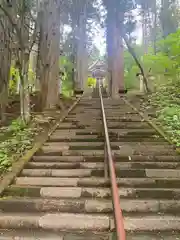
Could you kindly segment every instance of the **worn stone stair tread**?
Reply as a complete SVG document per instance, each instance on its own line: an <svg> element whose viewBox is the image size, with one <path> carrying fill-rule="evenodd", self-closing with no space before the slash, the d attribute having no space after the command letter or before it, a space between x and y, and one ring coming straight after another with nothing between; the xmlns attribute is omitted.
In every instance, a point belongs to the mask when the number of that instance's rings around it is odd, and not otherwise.
<svg viewBox="0 0 180 240"><path fill-rule="evenodd" d="M84 177L99 176L103 176L104 172L103 168L101 169L84 168L82 169L47 169L41 168L43 169L25 169L22 171L20 176L35 177L70 177L68 178L77 177ZM163 169L163 172L162 169L135 169L126 168L122 169L120 168L116 168L116 173L117 177L132 178L136 177L143 178L145 177L150 178L170 178L179 178L180 181L180 169Z"/></svg>
<svg viewBox="0 0 180 240"><path fill-rule="evenodd" d="M103 162L79 162L75 163L71 162L55 162L51 161L53 162L29 162L29 163L25 165L25 169L50 169L48 168L57 169L77 169L75 168L83 169L87 168L88 169L104 169L104 165ZM180 169L180 163L170 162L136 162L131 161L127 162L116 162L115 165L116 169L122 169L120 170L127 169L146 169L144 168L151 169Z"/></svg>
<svg viewBox="0 0 180 240"><path fill-rule="evenodd" d="M75 231L71 233L72 232L67 232L63 231L58 233L56 232L45 231L39 230L28 230L26 229L25 231L17 229L15 230L1 230L0 236L0 240L110 240L110 233L104 232L81 232Z"/></svg>
<svg viewBox="0 0 180 240"><path fill-rule="evenodd" d="M28 231L27 229L23 231L21 230L15 229L17 230L1 230L0 235L0 240L64 240L64 238L63 234L53 233L47 233L46 231L42 232L40 229L40 231L36 230L30 230Z"/></svg>
<svg viewBox="0 0 180 240"><path fill-rule="evenodd" d="M64 136L56 136L52 138L49 139L48 142L49 143L59 142L59 144L66 142L66 143L75 142L81 144L82 141L87 143L94 142L102 142L102 136L97 136L93 135L91 136L95 136L94 138L90 136L78 135L76 136L71 136L73 137L68 136L62 137ZM137 142L148 145L146 144L163 145L165 142L165 145L168 145L168 143L164 141L164 139L153 137L155 136L145 137L141 138L141 137L133 137L120 136L119 138L119 142L120 144L124 143L128 144ZM109 137L111 143L117 142L117 136L113 136L113 135ZM77 137L80 136L81 136L81 138Z"/></svg>
<svg viewBox="0 0 180 240"><path fill-rule="evenodd" d="M85 150L81 149L80 151L79 149L73 150L69 150L69 147L63 147L62 145L62 148L43 147L39 153L39 155L45 154L48 155L57 156L55 155L70 156L103 156L104 154L104 150L102 149L98 149L92 150L94 149L88 150L89 149ZM112 150L112 152L115 156L128 155L126 156L137 155L147 156L152 155L150 156L163 155L175 156L177 155L174 150L167 149L165 148L159 149L154 147L153 149L150 149L146 146L139 150L138 148L134 150L131 146L123 146L125 147L121 147L120 150Z"/></svg>
<svg viewBox="0 0 180 240"><path fill-rule="evenodd" d="M75 198L73 199L82 198L97 198L95 199L103 198L107 199L111 198L111 192L110 188L102 187L97 187L93 188L89 187L48 187L32 186L16 185L12 185L5 190L5 196L19 196L36 197L53 198L57 199L62 198ZM140 188L142 187L136 188L131 188L119 187L119 196L123 199L152 199L169 200L173 199L176 200L180 200L180 188Z"/></svg>
<svg viewBox="0 0 180 240"><path fill-rule="evenodd" d="M55 231L62 230L87 230L102 231L109 230L110 228L110 217L106 215L99 215L84 214L62 213L58 213L50 214L52 213L42 214L18 213L9 213L11 214L3 213L5 214L0 213L0 229L34 229L55 230Z"/></svg>
<svg viewBox="0 0 180 240"><path fill-rule="evenodd" d="M51 135L53 136L57 135L61 135L67 133L74 135L75 134L82 133L80 134L87 133L96 132L96 135L98 135L97 133L102 131L100 128L98 131L98 126L97 126L93 128L91 127L87 127L84 129L58 129ZM153 134L157 135L157 132L153 129L148 127L148 128L143 129L145 128L139 129L140 128L134 129L130 129L126 128L122 129L113 129L109 132L115 132L115 131L122 134L126 135L127 134L132 135L130 134L137 136L135 135L143 134L141 135L148 134ZM102 119L101 120L102 122Z"/></svg>
<svg viewBox="0 0 180 240"><path fill-rule="evenodd" d="M137 217L136 216L126 217L124 218L125 228L128 231L149 231L147 232L156 231L163 231L180 230L180 217L174 216L175 215L170 215L158 216L156 213L156 215ZM113 225L112 223L111 227L111 229Z"/></svg>
<svg viewBox="0 0 180 240"><path fill-rule="evenodd" d="M91 140L98 140L99 142L99 136L97 135L88 136L87 138L87 136L79 135L64 135L64 136L62 135L54 134L50 136L49 141L50 142L55 141L68 140L85 141L85 142Z"/></svg>
<svg viewBox="0 0 180 240"><path fill-rule="evenodd" d="M38 162L81 162L103 162L104 160L103 156L100 157L96 156L91 157L85 156L52 156L40 155L36 155L32 157L31 161ZM152 156L132 155L116 155L115 157L115 161L123 162L154 162L152 161L159 162L172 162L179 163L180 161L180 157L179 155L171 156L165 156L160 155Z"/></svg>
<svg viewBox="0 0 180 240"><path fill-rule="evenodd" d="M95 213L102 214L100 213L109 214L113 214L113 208L111 200L103 199L91 199L81 198L77 199L69 198L59 199L37 198L32 198L16 197L10 198L0 200L0 206L1 212L7 213L20 212L18 213L25 212L31 212L29 213L38 212L44 213L47 212L56 213L60 212L71 213ZM121 199L121 208L123 213L130 214L134 213L139 215L140 213L143 214L157 213L158 215L166 213L175 213L180 215L180 200L171 200L141 199Z"/></svg>
<svg viewBox="0 0 180 240"><path fill-rule="evenodd" d="M82 142L46 142L43 147L51 147L56 149L57 148L62 146L75 147L102 147L104 146L104 142L101 140L95 142L91 141L92 142L85 142L83 139ZM111 142L111 147L115 146L119 146L123 147L126 146L130 146L133 148L137 148L146 147L148 144L148 148L154 147L159 148L165 148L165 147L172 150L172 146L171 146L166 142L162 144L164 145L157 143L159 142L132 142L126 143L122 142L119 138L119 141L116 140L116 141Z"/></svg>
<svg viewBox="0 0 180 240"><path fill-rule="evenodd" d="M108 232L103 233L86 232L76 232L70 233L62 232L56 233L44 231L30 231L26 230L26 231L17 230L15 231L11 230L5 231L6 230L1 230L0 236L0 240L113 240L112 235L112 233L106 233ZM148 232L140 233L135 232L133 233L127 233L127 240L180 240L180 233L169 232L160 234L159 232L155 233L157 232L152 233Z"/></svg>
<svg viewBox="0 0 180 240"><path fill-rule="evenodd" d="M25 169L21 172L21 176L38 177L70 177L68 178L75 177L90 177L92 174L92 170L90 169Z"/></svg>
<svg viewBox="0 0 180 240"><path fill-rule="evenodd" d="M83 178L79 178L47 177L17 177L15 181L16 184L20 185L29 186L29 185L36 186L66 186L72 186L76 187L81 186L86 186L101 187L108 186L110 185L110 181L100 177ZM150 187L157 188L161 187L166 188L178 188L180 183L180 179L178 178L169 178L171 179L165 178L117 178L117 185L123 187L123 186L134 187L144 187L148 188Z"/></svg>
<svg viewBox="0 0 180 240"><path fill-rule="evenodd" d="M76 162L74 163L78 162L82 162L86 160L85 159L83 156L51 156L41 155L43 156L39 155L36 155L32 157L31 161L40 162L44 161L49 162L74 162L72 163Z"/></svg>
<svg viewBox="0 0 180 240"><path fill-rule="evenodd" d="M161 232L162 233L158 232L143 232L139 233L137 232L131 233L127 233L127 240L180 240L180 233L175 233L174 231L172 231L166 232L165 233Z"/></svg>
<svg viewBox="0 0 180 240"><path fill-rule="evenodd" d="M3 229L39 229L60 231L63 230L86 230L103 231L114 230L114 222L112 218L106 215L98 215L82 214L62 213L54 214L50 213L44 214L26 214L28 213L20 214L19 213L13 214L4 214L0 213L0 228ZM124 223L126 231L171 231L175 230L180 231L180 217L171 215L158 216L156 215L145 216L141 217L136 216L124 217Z"/></svg>
<svg viewBox="0 0 180 240"><path fill-rule="evenodd" d="M63 163L59 162L28 162L30 163L26 164L25 169L51 169L49 168L54 169L70 169L83 168L83 164L81 164L77 162L78 163L74 162L76 163L70 162L61 162Z"/></svg>

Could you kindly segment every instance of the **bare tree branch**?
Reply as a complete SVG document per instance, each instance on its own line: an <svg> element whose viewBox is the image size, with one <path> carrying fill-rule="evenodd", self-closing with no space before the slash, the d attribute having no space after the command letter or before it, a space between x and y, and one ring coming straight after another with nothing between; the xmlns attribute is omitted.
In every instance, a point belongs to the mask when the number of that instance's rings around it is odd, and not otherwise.
<svg viewBox="0 0 180 240"><path fill-rule="evenodd" d="M150 92L150 90L148 86L148 81L145 75L144 69L143 68L139 60L138 59L134 50L131 46L128 41L128 39L126 35L127 34L123 34L123 36L122 36L125 42L130 53L134 59L137 65L138 66L143 77L143 79L147 92Z"/></svg>

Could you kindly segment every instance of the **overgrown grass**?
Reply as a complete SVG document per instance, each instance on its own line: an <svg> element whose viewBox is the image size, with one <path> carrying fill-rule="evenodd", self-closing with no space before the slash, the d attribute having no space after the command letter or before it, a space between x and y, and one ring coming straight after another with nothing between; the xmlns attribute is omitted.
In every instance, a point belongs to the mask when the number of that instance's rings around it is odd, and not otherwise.
<svg viewBox="0 0 180 240"><path fill-rule="evenodd" d="M37 131L37 127L35 123L28 127L24 125L24 123L19 119L17 119L12 122L10 126L4 128L4 132L6 132L6 134L10 133L9 137L4 139L6 140L0 142L0 173L9 170L13 162L24 153L24 151L31 148L34 137L35 136Z"/></svg>
<svg viewBox="0 0 180 240"><path fill-rule="evenodd" d="M174 144L179 147L180 145L180 87L178 81L175 82L171 80L169 80L167 84L163 86L158 87L157 92L152 94L149 98L149 104L155 107L157 115L157 119L161 124L165 132L167 132L167 133L171 140Z"/></svg>

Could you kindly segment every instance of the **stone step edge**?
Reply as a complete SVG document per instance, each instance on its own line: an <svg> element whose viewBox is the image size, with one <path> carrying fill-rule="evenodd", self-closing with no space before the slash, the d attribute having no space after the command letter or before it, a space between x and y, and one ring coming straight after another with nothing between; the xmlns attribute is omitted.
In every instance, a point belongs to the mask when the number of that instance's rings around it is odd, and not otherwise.
<svg viewBox="0 0 180 240"><path fill-rule="evenodd" d="M93 199L88 199L82 198L76 199L70 198L59 199L37 198L25 198L21 197L17 198L12 198L8 197L10 198L0 200L0 204L1 212L7 213L11 212L12 213L17 213L17 212L21 213L28 212L32 213L41 212L45 213L49 212L53 213L58 212L65 213L72 212L70 213L99 214L113 214L113 209L112 200L100 199L97 200ZM163 213L172 214L176 213L180 214L180 200L167 200L145 199L147 200L139 199L121 199L120 203L123 214L127 215L137 215L141 214L141 218L144 215L156 213L159 215Z"/></svg>
<svg viewBox="0 0 180 240"><path fill-rule="evenodd" d="M6 230L0 229L0 240L20 239L33 240L37 239L40 240L78 240L76 239L83 240L99 240L101 239L106 240L110 240L113 233L105 232L93 232L88 231L83 232L79 231L71 231L73 232L65 231L57 232L42 230L44 231L40 230L38 232L38 229L32 231L27 229L24 231L19 229L18 231L17 228L15 233L14 230Z"/></svg>
<svg viewBox="0 0 180 240"><path fill-rule="evenodd" d="M60 213L56 214L31 214L26 215L18 214L0 214L0 229L34 229L53 230L57 231L58 230L84 230L105 231L114 230L114 219L106 215L102 216L95 215L75 214ZM152 216L136 217L124 217L125 230L130 231L166 231L175 230L180 231L180 217L169 215L160 216L156 215Z"/></svg>
<svg viewBox="0 0 180 240"><path fill-rule="evenodd" d="M25 165L24 169L85 169L100 170L104 169L104 165L103 161L99 162L73 162L64 162L50 161L52 162L42 161L39 162L35 161L30 161ZM122 162L115 162L115 168L119 170L123 170L131 168L132 170L137 169L170 169L179 170L176 168L180 168L180 163L172 162L140 162L128 161L124 162L120 161Z"/></svg>
<svg viewBox="0 0 180 240"><path fill-rule="evenodd" d="M26 229L25 231L21 230L20 229L15 232L12 230L8 230L0 229L0 240L21 239L36 240L34 239L43 240L103 240L112 240L113 238L114 232L104 232L84 231L86 232L78 231L74 231L70 232L64 231L56 232L56 233L52 231L40 230L29 231ZM137 232L139 231L133 232L128 232L127 230L127 234L128 240L153 240L160 240L158 239L169 240L175 239L179 240L180 232L171 232L173 231L166 232L161 234L159 231L150 232L144 231L146 232Z"/></svg>
<svg viewBox="0 0 180 240"><path fill-rule="evenodd" d="M28 197L43 197L50 199L69 198L69 199L73 198L77 199L82 198L90 199L94 198L99 199L111 199L111 192L110 188L102 187L98 187L94 188L90 187L42 187L17 185L12 185L6 189L3 196ZM119 190L119 196L123 199L144 199L144 200L148 199L169 200L173 199L178 201L180 198L180 188L171 188L167 189L161 188L135 188L121 187ZM152 194L155 194L153 199ZM150 196L146 194L151 194Z"/></svg>
<svg viewBox="0 0 180 240"><path fill-rule="evenodd" d="M49 186L70 187L91 187L89 186L98 187L105 187L103 186L109 187L110 183L110 181L105 179L101 177L81 178L53 177L17 177L15 181L16 185L33 186L40 186L45 187ZM117 178L117 182L118 186L121 185L122 187L126 186L134 187L138 187L136 186L142 187L141 185L143 184L145 188L153 187L162 188L162 186L165 188L170 188L168 184L171 184L173 189L178 187L180 183L180 178L165 178L167 179L161 178ZM161 187L159 186L161 183Z"/></svg>
<svg viewBox="0 0 180 240"><path fill-rule="evenodd" d="M92 156L94 157L86 156L52 156L42 155L40 156L36 155L32 157L31 162L43 162L41 161L48 162L54 161L59 162L69 162L73 163L85 162L94 162L98 161L99 162L103 162L104 160L103 156ZM166 162L179 163L180 161L180 156L154 156L154 157L138 155L130 155L132 156L124 155L116 155L115 161L120 162L142 162L146 161L149 162L153 161L158 162Z"/></svg>

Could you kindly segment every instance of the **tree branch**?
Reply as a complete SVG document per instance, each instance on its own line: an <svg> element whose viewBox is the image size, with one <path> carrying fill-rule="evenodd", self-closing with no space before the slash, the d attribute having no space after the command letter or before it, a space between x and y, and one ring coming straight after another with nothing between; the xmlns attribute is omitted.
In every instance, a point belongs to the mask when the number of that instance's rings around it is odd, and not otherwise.
<svg viewBox="0 0 180 240"><path fill-rule="evenodd" d="M122 36L126 44L129 51L136 63L139 68L141 73L143 77L143 79L146 89L147 92L150 92L150 90L148 86L148 81L145 75L144 69L143 68L139 60L138 59L134 50L131 46L128 41L128 39L126 35L127 34L123 34L123 36Z"/></svg>

